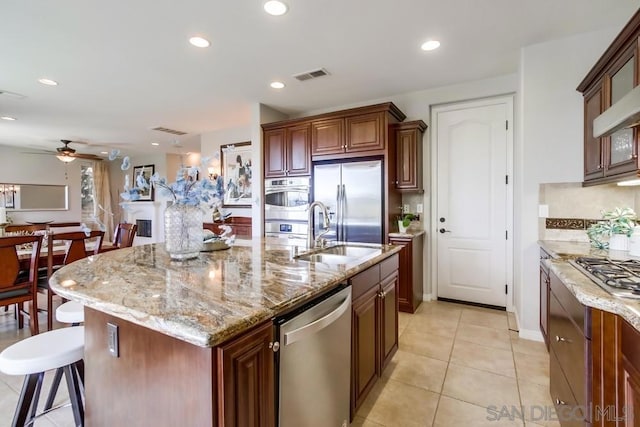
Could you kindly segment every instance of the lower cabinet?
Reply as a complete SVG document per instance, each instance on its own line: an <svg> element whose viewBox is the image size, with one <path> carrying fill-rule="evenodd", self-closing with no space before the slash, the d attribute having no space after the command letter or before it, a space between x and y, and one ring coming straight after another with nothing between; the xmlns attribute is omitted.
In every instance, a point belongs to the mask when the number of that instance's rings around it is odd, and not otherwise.
<svg viewBox="0 0 640 427"><path fill-rule="evenodd" d="M220 228L221 225L226 225L232 227L232 234L236 235L237 238L245 238L250 239L252 236L252 218L248 217L230 217L223 222L207 223L208 222L203 223L203 228L210 230L219 235L222 231Z"/></svg>
<svg viewBox="0 0 640 427"><path fill-rule="evenodd" d="M384 368L398 349L398 258L397 254L349 279L352 286L352 317L351 418L353 417L377 380L381 375Z"/></svg>
<svg viewBox="0 0 640 427"><path fill-rule="evenodd" d="M390 243L394 245L400 245L404 247L399 254L399 269L398 273L399 287L398 295L399 305L399 310L403 312L414 313L418 306L421 304L423 295L423 286L424 264L423 255L424 233L417 236L399 237L390 237Z"/></svg>
<svg viewBox="0 0 640 427"><path fill-rule="evenodd" d="M245 426L266 427L275 425L275 401L274 356L271 347L274 335L272 322L268 322L217 348L218 373L220 377L218 381L219 411L218 426Z"/></svg>
<svg viewBox="0 0 640 427"><path fill-rule="evenodd" d="M621 330L621 366L619 378L620 388L620 406L624 408L623 413L617 415L624 420L619 426L630 427L637 427L640 423L640 333L625 321L622 321Z"/></svg>
<svg viewBox="0 0 640 427"><path fill-rule="evenodd" d="M550 285L549 270L544 263L544 260L549 259L550 255L542 249L540 249L540 280L539 284L540 288L540 298L539 323L540 329L548 351L549 349L548 323L549 321L549 301Z"/></svg>

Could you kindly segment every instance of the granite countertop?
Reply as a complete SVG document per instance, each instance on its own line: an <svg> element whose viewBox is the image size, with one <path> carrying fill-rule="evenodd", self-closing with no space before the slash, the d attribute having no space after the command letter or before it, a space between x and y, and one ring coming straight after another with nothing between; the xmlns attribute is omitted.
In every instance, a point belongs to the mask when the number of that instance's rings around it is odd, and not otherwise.
<svg viewBox="0 0 640 427"><path fill-rule="evenodd" d="M405 233L399 232L392 232L387 235L391 238L410 238L417 237L425 233L425 230L421 229L411 230L413 229L408 229Z"/></svg>
<svg viewBox="0 0 640 427"><path fill-rule="evenodd" d="M171 261L162 244L151 244L131 247L88 257L63 267L52 275L49 285L57 294L108 314L202 347L212 347L253 326L328 290L355 274L400 251L401 246L383 245L369 245L379 250L373 257L350 264L331 265L291 259L295 247L273 244L270 240L256 238L241 242L227 250L201 253L198 258L181 262Z"/></svg>
<svg viewBox="0 0 640 427"><path fill-rule="evenodd" d="M606 257L609 253L605 250L594 249L587 243L580 243L556 241L538 241L539 245L554 258L544 261L549 267L576 297L584 305L620 315L623 318L640 332L640 300L635 300L613 296L599 286L577 269L568 263L569 259L582 256Z"/></svg>

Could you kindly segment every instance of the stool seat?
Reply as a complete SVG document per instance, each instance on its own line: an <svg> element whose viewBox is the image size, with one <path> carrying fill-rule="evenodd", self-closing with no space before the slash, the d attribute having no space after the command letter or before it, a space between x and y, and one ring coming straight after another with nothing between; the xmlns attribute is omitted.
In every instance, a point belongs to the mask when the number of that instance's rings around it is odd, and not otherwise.
<svg viewBox="0 0 640 427"><path fill-rule="evenodd" d="M82 359L84 352L84 326L70 327L50 331L27 338L10 346L0 353L0 371L10 375L24 375L41 372L69 365Z"/></svg>
<svg viewBox="0 0 640 427"><path fill-rule="evenodd" d="M56 318L59 322L66 323L70 323L75 324L84 322L84 305L79 303L75 301L69 301L60 305L56 310Z"/></svg>

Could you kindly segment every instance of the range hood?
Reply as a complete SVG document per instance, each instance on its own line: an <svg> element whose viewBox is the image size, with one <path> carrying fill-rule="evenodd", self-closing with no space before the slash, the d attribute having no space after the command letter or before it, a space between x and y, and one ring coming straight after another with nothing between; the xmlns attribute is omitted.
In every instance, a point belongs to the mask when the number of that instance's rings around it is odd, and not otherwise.
<svg viewBox="0 0 640 427"><path fill-rule="evenodd" d="M596 138L610 135L618 130L640 124L640 86L637 86L608 109L593 120L593 136Z"/></svg>

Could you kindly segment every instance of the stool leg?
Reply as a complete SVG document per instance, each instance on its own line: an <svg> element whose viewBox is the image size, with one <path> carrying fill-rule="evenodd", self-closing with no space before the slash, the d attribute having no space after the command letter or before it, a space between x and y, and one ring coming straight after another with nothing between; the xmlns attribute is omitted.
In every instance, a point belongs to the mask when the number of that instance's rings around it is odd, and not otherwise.
<svg viewBox="0 0 640 427"><path fill-rule="evenodd" d="M80 385L82 395L84 395L84 364L83 359L81 359L75 363L75 367L78 375L79 377L79 387Z"/></svg>
<svg viewBox="0 0 640 427"><path fill-rule="evenodd" d="M63 368L57 368L55 374L50 391L45 404L44 409L45 411L52 408L53 404L63 373Z"/></svg>
<svg viewBox="0 0 640 427"><path fill-rule="evenodd" d="M73 372L74 368L73 364L64 366L64 372L70 398L76 426L84 426L84 411L81 393L80 392L80 388Z"/></svg>
<svg viewBox="0 0 640 427"><path fill-rule="evenodd" d="M37 399L35 395L39 390L44 375L43 371L42 373L30 374L26 376L23 385L14 417L12 423L12 427L23 427L26 423L29 416L30 410L35 399L37 403Z"/></svg>

